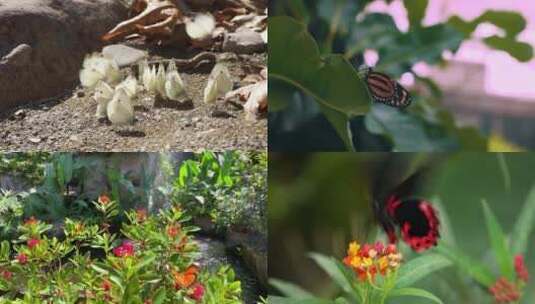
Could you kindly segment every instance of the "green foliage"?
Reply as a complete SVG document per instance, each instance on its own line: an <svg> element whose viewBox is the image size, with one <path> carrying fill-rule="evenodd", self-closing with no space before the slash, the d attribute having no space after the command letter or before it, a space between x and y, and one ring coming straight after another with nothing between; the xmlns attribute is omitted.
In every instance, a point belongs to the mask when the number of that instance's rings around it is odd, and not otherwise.
<svg viewBox="0 0 535 304"><path fill-rule="evenodd" d="M270 103L270 138L274 150L281 150L291 142L297 150L340 150L342 145L348 150L429 151L465 149L482 151L487 149L487 139L483 137L473 128L462 128L456 125L451 114L440 105L441 91L430 79L416 76L412 69L413 65L422 61L432 65L444 64L443 55L445 51L455 53L463 41L473 39L472 33L479 24L490 22L504 30L505 35L488 37L483 40L489 47L506 52L520 61L530 60L533 56L532 46L517 40L517 36L525 27L525 20L519 13L507 11L488 11L471 21L465 21L456 16L445 22L429 26L422 25L428 4L428 0L409 0L403 1L408 13L410 28L406 33L398 30L391 16L380 13L363 13L364 7L371 1L329 0L312 1L274 1L270 4L275 16L270 18L269 79ZM405 73L410 73L415 77L416 85L428 89L410 93L415 97L413 103L407 110L389 109L374 105L361 79L357 78L356 67L363 63L364 50L375 50L380 58L375 68L396 78Z"/></svg>
<svg viewBox="0 0 535 304"><path fill-rule="evenodd" d="M270 303L385 303L387 299L404 296L418 297L427 299L434 303L443 303L440 299L431 293L421 289L409 287L416 282L428 276L432 273L443 268L452 265L449 261L437 255L429 256L422 256L412 260L407 263L402 265L399 269L390 275L387 274L384 278L379 278L374 281L376 282L365 284L356 277L354 272L350 270L340 262L334 258L325 256L320 254L310 254L311 258L325 271L332 280L343 292L343 296L339 296L334 300L327 300L319 298L298 286L290 283L275 279L269 281L277 290L283 294L286 298L274 297L270 297Z"/></svg>
<svg viewBox="0 0 535 304"><path fill-rule="evenodd" d="M42 152L32 152L24 153L4 153L0 155L0 174L10 174L20 176L22 177L32 185L40 183L43 178L43 173L44 163L50 159L51 154Z"/></svg>
<svg viewBox="0 0 535 304"><path fill-rule="evenodd" d="M494 285L500 278L504 278L516 286L521 293L526 283L517 271L513 256L517 255L524 256L527 245L527 236L533 231L533 223L529 220L535 216L535 211L533 199L533 191L531 191L517 220L512 233L518 233L519 239L510 244L502 228L493 212L485 201L482 202L484 219L488 233L489 242L497 268L495 272L487 264L474 259L457 249L442 241L435 250L455 264L458 268L459 272L467 275L482 286L487 289ZM516 238L516 234L512 234Z"/></svg>
<svg viewBox="0 0 535 304"><path fill-rule="evenodd" d="M196 159L183 161L173 185L172 196L173 202L181 205L185 208L194 216L210 216L220 229L225 229L232 225L253 227L260 231L266 231L266 224L264 220L265 208L267 197L267 153L253 153L227 152L221 153L205 152L198 155Z"/></svg>
<svg viewBox="0 0 535 304"><path fill-rule="evenodd" d="M75 185L82 186L84 181L86 173L91 165L91 160L86 160L76 159L72 153L58 153L52 155L50 162L44 163L44 175L42 184L37 187L36 190L28 194L24 200L24 213L26 217L35 216L41 219L50 220L62 219L68 215L72 216L74 215L87 214L90 210L83 196L79 197L73 190ZM78 191L82 192L83 188Z"/></svg>
<svg viewBox="0 0 535 304"><path fill-rule="evenodd" d="M120 234L109 231L109 226L67 219L63 228L64 238L49 237L52 226L34 219L30 220L19 226L21 233L18 241L12 246L6 241L2 242L0 249L0 303L148 303L197 303L214 304L218 303L235 304L241 303L241 283L236 280L233 270L224 265L214 273L198 268L195 263L198 255L196 243L191 240L191 232L198 230L186 223L191 219L179 207L161 212L158 216L149 216L140 210L127 212L128 222L122 225ZM104 216L109 213L105 210L101 210Z"/></svg>
<svg viewBox="0 0 535 304"><path fill-rule="evenodd" d="M3 189L0 193L0 240L9 239L13 238L15 233L14 227L17 227L20 223L23 213L23 206L20 198L15 194L9 191L3 191Z"/></svg>

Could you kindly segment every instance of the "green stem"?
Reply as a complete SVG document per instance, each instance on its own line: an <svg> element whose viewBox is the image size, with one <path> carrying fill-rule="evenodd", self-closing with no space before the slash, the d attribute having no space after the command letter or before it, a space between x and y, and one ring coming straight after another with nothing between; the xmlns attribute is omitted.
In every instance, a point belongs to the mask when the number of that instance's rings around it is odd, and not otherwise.
<svg viewBox="0 0 535 304"><path fill-rule="evenodd" d="M337 33L341 18L341 17L345 3L340 3L342 4L337 5L334 12L329 32L324 45L324 49L325 53L331 53L332 51L332 46Z"/></svg>

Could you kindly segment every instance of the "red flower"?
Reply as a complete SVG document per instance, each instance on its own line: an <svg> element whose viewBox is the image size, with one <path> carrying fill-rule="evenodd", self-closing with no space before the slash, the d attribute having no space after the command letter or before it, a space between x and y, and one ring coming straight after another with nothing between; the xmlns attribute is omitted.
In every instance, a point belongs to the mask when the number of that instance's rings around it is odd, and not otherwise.
<svg viewBox="0 0 535 304"><path fill-rule="evenodd" d="M389 244L386 248L386 254L395 254L397 252L397 248L395 244Z"/></svg>
<svg viewBox="0 0 535 304"><path fill-rule="evenodd" d="M489 287L489 291L495 299L497 303L510 303L518 301L520 298L520 293L517 287L506 279L502 277L493 285Z"/></svg>
<svg viewBox="0 0 535 304"><path fill-rule="evenodd" d="M16 258L20 264L24 265L25 264L28 262L28 257L23 253L19 253L16 257Z"/></svg>
<svg viewBox="0 0 535 304"><path fill-rule="evenodd" d="M169 237L174 238L179 234L180 230L180 225L172 225L167 228L167 233Z"/></svg>
<svg viewBox="0 0 535 304"><path fill-rule="evenodd" d="M113 253L118 257L122 257L133 256L135 251L134 244L130 241L123 241L123 244L113 249Z"/></svg>
<svg viewBox="0 0 535 304"><path fill-rule="evenodd" d="M514 258L514 262L515 270L519 279L525 282L527 282L529 278L529 274L524 262L524 259L522 255L516 255Z"/></svg>
<svg viewBox="0 0 535 304"><path fill-rule="evenodd" d="M195 283L197 284L193 285L191 294L190 295L191 298L197 301L200 301L202 298L205 292L205 287L200 283Z"/></svg>
<svg viewBox="0 0 535 304"><path fill-rule="evenodd" d="M7 270L3 270L1 274L2 276L5 280L9 280L11 279L13 274L11 274L13 273Z"/></svg>
<svg viewBox="0 0 535 304"><path fill-rule="evenodd" d="M39 245L40 241L39 239L33 239L33 238L29 240L28 239L27 244L30 249L32 249L38 245Z"/></svg>
<svg viewBox="0 0 535 304"><path fill-rule="evenodd" d="M98 197L98 202L102 205L107 205L111 201L109 197L107 195L103 194Z"/></svg>
<svg viewBox="0 0 535 304"><path fill-rule="evenodd" d="M101 287L102 287L105 292L106 290L106 292L111 290L112 286L111 282L109 280L105 279L104 279L101 285Z"/></svg>

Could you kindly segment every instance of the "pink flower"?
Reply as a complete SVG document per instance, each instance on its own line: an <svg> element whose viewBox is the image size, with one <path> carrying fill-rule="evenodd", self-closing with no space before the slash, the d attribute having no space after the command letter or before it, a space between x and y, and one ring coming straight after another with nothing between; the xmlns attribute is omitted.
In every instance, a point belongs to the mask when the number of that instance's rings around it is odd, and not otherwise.
<svg viewBox="0 0 535 304"><path fill-rule="evenodd" d="M196 285L193 285L191 294L190 295L191 298L197 301L200 301L202 298L205 292L205 288L202 284L198 283L194 284Z"/></svg>
<svg viewBox="0 0 535 304"><path fill-rule="evenodd" d="M4 279L6 280L10 280L13 274L11 274L13 273L7 270L3 270L1 274Z"/></svg>
<svg viewBox="0 0 535 304"><path fill-rule="evenodd" d="M113 249L113 253L118 257L122 257L133 256L135 251L134 244L130 241L126 240L128 241L123 241L123 244Z"/></svg>
<svg viewBox="0 0 535 304"><path fill-rule="evenodd" d="M23 253L21 253L17 255L16 258L20 264L24 265L25 264L28 262L28 257Z"/></svg>
<svg viewBox="0 0 535 304"><path fill-rule="evenodd" d="M522 255L516 255L514 258L514 262L515 270L519 279L525 282L527 282L529 278L529 274L524 262L524 259Z"/></svg>
<svg viewBox="0 0 535 304"><path fill-rule="evenodd" d="M39 245L40 241L39 239L33 239L33 238L29 240L28 239L27 244L30 249L32 249L38 245Z"/></svg>

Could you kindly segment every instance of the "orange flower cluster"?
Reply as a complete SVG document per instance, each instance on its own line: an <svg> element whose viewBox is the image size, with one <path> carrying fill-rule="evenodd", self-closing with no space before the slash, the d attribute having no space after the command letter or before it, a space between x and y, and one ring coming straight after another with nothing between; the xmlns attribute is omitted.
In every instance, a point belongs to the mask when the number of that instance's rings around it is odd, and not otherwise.
<svg viewBox="0 0 535 304"><path fill-rule="evenodd" d="M380 241L373 245L365 244L362 246L355 241L350 243L347 252L347 256L343 259L344 264L352 268L357 275L360 281L374 280L376 274L378 273L384 276L398 268L402 259L402 255L397 250L396 245L392 244L385 247Z"/></svg>

